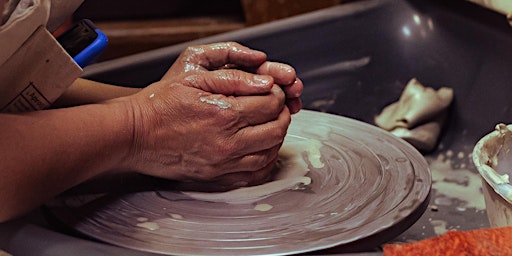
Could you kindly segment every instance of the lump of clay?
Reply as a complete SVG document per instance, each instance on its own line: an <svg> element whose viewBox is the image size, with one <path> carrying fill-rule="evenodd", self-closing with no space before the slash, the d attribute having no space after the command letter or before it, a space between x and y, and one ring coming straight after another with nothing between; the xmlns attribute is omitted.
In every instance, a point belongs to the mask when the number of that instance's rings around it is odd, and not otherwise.
<svg viewBox="0 0 512 256"><path fill-rule="evenodd" d="M407 84L399 100L384 108L382 112L374 118L376 125L407 141L419 150L425 152L433 150L437 142L437 140L447 115L447 110L453 99L453 91L451 88L443 87L438 90L424 87L417 79L413 78Z"/></svg>

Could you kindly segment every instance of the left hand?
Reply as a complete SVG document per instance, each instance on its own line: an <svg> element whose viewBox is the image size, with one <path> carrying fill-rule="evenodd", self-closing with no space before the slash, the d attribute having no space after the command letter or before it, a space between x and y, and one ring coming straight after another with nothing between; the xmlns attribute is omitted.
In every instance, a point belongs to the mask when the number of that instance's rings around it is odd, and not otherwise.
<svg viewBox="0 0 512 256"><path fill-rule="evenodd" d="M293 114L298 112L302 106L300 96L303 90L303 84L301 80L296 77L295 69L289 65L276 62L271 62L266 60L266 54L260 51L254 50L234 42L225 42L205 45L192 46L183 51L175 62L162 78L162 80L170 79L191 71L211 71L221 69L237 69L261 75L271 76L276 84L282 88L286 96L286 103L291 113ZM253 94L257 94L261 89L256 88Z"/></svg>

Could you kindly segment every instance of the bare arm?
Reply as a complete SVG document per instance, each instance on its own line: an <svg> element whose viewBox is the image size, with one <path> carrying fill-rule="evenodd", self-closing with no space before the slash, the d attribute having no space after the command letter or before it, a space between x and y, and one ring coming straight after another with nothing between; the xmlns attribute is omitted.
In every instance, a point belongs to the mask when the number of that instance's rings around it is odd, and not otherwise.
<svg viewBox="0 0 512 256"><path fill-rule="evenodd" d="M266 61L266 54L262 52L248 48L235 42L226 42L207 45L193 46L189 47L180 55L176 61L163 77L163 80L171 79L187 72L202 70L202 71L219 69L224 68L234 68L248 71L253 73L272 76L276 84L280 85L286 94L287 104L292 114L298 112L302 105L299 98L303 90L303 85L301 80L296 77L296 73L294 68L286 64ZM112 85L79 78L68 89L52 106L52 108L57 108L81 105L100 102L111 99L131 95L141 90L140 88L134 88Z"/></svg>
<svg viewBox="0 0 512 256"><path fill-rule="evenodd" d="M107 100L125 96L131 95L141 90L140 88L135 88L125 87L107 84L85 79L79 78L71 85L68 89L52 106L52 108L58 108L82 105L101 102Z"/></svg>
<svg viewBox="0 0 512 256"><path fill-rule="evenodd" d="M260 181L270 173L277 158L277 154L290 122L290 110L285 104L301 107L285 101L300 95L302 84L288 66L270 65L258 53L248 52L249 56L257 55L256 60L248 61L263 70L256 75L235 69L209 70L181 70L179 65L162 80L143 89L124 89L79 79L61 100L69 99L63 106L86 104L82 106L48 110L22 114L0 114L0 222L16 217L41 204L52 197L80 183L103 174L126 172L133 172L176 180L214 180L227 186L243 181L249 184ZM285 80L298 81L282 89L274 83ZM227 62L223 54L209 59ZM89 96L73 98L76 92Z"/></svg>
<svg viewBox="0 0 512 256"><path fill-rule="evenodd" d="M254 75L234 70L190 73L172 80L160 81L130 96L118 98L95 104L21 114L0 114L0 204L0 222L16 217L41 204L56 195L76 185L99 175L133 172L176 180L215 180L228 186L242 180L248 184L267 176L273 166L290 121L290 114L284 105L285 97L281 89L273 84L271 76L263 82ZM208 91L230 94L256 94L252 96L233 97L212 93Z"/></svg>
<svg viewBox="0 0 512 256"><path fill-rule="evenodd" d="M125 105L121 102L109 102L72 108L42 111L19 115L5 114L0 114L0 161L1 165L0 180L0 222L12 218L33 208L59 193L75 185L100 174L115 171L126 156L131 142L132 133L131 116Z"/></svg>

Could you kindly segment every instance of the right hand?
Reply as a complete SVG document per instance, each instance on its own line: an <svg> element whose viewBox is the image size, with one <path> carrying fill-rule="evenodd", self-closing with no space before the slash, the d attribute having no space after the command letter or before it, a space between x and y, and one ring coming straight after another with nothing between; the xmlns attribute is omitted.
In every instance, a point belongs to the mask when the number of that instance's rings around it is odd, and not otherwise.
<svg viewBox="0 0 512 256"><path fill-rule="evenodd" d="M234 184L247 185L261 182L273 169L279 149L283 141L290 123L290 113L285 104L285 95L282 89L275 84L271 76L260 76L237 70L217 70L205 72L190 72L154 83L136 94L128 97L133 113L133 141L128 158L129 167L141 173L169 179L187 181L206 181L217 180L220 184L229 186ZM254 96L255 86L262 91ZM249 91L252 95L246 96L245 90Z"/></svg>

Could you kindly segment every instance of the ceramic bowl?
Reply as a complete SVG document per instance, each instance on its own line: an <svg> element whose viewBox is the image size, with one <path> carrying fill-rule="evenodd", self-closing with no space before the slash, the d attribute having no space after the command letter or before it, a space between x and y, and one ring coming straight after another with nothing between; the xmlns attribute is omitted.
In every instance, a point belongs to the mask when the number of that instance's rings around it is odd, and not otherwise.
<svg viewBox="0 0 512 256"><path fill-rule="evenodd" d="M474 148L472 156L475 165L482 178L482 186L488 219L492 227L500 227L512 225L512 186L508 177L512 174L512 125L498 124L493 132L486 135L478 141Z"/></svg>

